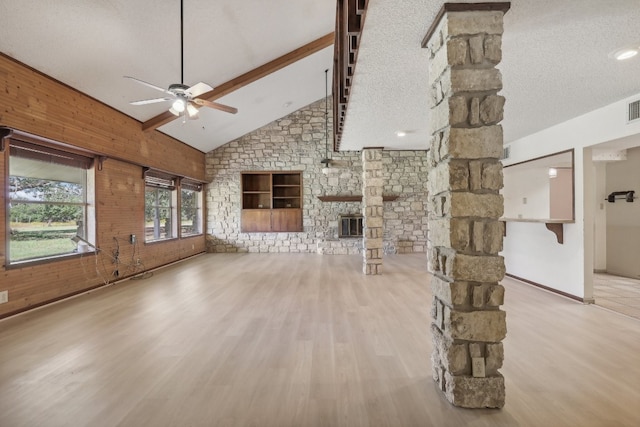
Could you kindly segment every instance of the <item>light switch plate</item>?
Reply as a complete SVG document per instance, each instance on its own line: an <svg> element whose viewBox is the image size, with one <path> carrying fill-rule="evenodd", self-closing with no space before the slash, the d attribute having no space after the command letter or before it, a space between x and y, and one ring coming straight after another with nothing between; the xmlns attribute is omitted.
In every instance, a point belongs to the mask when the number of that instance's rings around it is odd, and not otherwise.
<svg viewBox="0 0 640 427"><path fill-rule="evenodd" d="M8 301L8 291L7 290L3 291L0 291L0 304L9 302Z"/></svg>

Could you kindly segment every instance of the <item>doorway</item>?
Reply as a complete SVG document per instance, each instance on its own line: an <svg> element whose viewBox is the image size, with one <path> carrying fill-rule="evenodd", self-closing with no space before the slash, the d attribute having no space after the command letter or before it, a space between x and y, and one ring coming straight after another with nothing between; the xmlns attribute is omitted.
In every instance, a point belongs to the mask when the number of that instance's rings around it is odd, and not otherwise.
<svg viewBox="0 0 640 427"><path fill-rule="evenodd" d="M608 148L606 143L604 148L594 147L593 152L595 175L594 257L593 293L595 304L620 313L640 319L640 146L625 149Z"/></svg>

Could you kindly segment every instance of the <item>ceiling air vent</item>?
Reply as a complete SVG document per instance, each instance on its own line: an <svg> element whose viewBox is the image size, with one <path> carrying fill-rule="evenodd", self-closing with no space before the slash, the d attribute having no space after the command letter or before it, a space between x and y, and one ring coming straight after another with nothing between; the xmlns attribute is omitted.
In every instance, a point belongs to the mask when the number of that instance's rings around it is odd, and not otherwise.
<svg viewBox="0 0 640 427"><path fill-rule="evenodd" d="M631 122L640 119L640 100L639 100L632 102L629 104L628 111L628 122Z"/></svg>

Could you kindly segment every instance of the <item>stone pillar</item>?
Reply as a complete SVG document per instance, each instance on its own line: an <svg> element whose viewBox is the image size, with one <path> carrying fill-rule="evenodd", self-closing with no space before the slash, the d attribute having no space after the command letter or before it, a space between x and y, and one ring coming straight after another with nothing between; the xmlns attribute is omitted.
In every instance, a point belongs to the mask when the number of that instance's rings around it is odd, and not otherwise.
<svg viewBox="0 0 640 427"><path fill-rule="evenodd" d="M434 380L453 405L470 408L503 408L505 401L504 377L498 372L503 362L503 340L506 335L505 312L498 307L503 304L504 288L499 283L505 274L504 260L498 254L502 249L503 223L498 220L503 214L503 200L499 192L502 186L502 166L499 160L503 147L502 127L498 124L503 118L504 98L496 93L502 88L501 74L495 66L501 61L501 35L503 31L503 17L510 3L479 3L473 4L447 3L425 39L430 59L429 74L432 106L430 118L431 144L429 155L430 169L428 181L429 203L429 268L432 273L432 294L431 328L434 348L432 358Z"/></svg>
<svg viewBox="0 0 640 427"><path fill-rule="evenodd" d="M363 191L362 206L364 225L363 248L363 273L367 275L373 275L382 274L383 240L383 201L382 197L383 189L383 179L382 148L363 148L362 153L363 179L362 180Z"/></svg>

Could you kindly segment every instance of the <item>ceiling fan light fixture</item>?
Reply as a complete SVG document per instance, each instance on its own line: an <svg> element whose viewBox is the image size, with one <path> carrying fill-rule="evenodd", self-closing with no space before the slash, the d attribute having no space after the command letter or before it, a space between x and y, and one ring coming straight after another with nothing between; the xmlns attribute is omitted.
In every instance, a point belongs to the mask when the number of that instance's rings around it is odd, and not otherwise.
<svg viewBox="0 0 640 427"><path fill-rule="evenodd" d="M133 77L127 76L123 76L146 86L164 93L169 96L158 98L131 102L132 105L144 105L167 101L173 101L171 106L168 111L176 117L184 116L184 124L187 119L198 119L199 110L197 106L203 106L234 114L238 112L237 108L232 107L214 102L204 99L198 97L211 92L214 89L206 83L200 82L192 86L184 85L184 39L183 35L184 27L183 0L180 0L180 69L181 82L172 84L166 89ZM145 127L145 123L142 124L143 129L154 129L169 121L163 113L146 122L157 120L162 121L151 127Z"/></svg>
<svg viewBox="0 0 640 427"><path fill-rule="evenodd" d="M197 118L197 117L199 110L195 106L190 103L186 106L187 114L188 114L190 118Z"/></svg>
<svg viewBox="0 0 640 427"><path fill-rule="evenodd" d="M325 157L321 159L320 163L323 165L322 169L322 173L326 175L328 174L332 159L329 156L328 126L328 68L325 71Z"/></svg>
<svg viewBox="0 0 640 427"><path fill-rule="evenodd" d="M184 100L180 98L179 98L175 100L172 105L172 110L175 110L178 114L184 112L186 107L185 104Z"/></svg>

